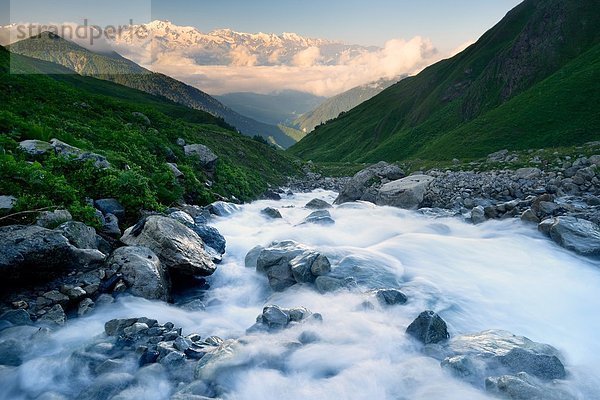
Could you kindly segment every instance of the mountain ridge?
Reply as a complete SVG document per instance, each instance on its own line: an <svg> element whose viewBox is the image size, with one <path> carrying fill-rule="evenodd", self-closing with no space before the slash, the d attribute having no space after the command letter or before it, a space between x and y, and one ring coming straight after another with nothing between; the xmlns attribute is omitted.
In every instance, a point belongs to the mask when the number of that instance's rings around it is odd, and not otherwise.
<svg viewBox="0 0 600 400"><path fill-rule="evenodd" d="M536 87L591 50L600 40L600 11L596 0L570 1L544 0L527 0L517 6L475 43L454 57L434 64L417 75L401 81L337 119L315 130L290 150L294 154L317 161L391 161L424 157L443 159L458 157L476 158L506 147L517 150L525 146L550 147L567 143L575 144L597 139L598 114L592 105L599 100L593 91L587 100L568 94L568 91L585 90L587 86L598 89L597 74L592 70L593 78L586 74L560 81L564 86L563 91L552 89L564 103L554 104L555 98L539 95L546 103L535 102L537 107L545 106L556 115L563 115L565 110L588 110L588 121L569 127L554 125L535 120L543 114L518 101L525 108L521 110L505 110L504 119L495 117L486 123L486 115ZM466 125L477 121L479 128L472 132L464 131ZM455 146L458 142L471 144L475 150L470 153L467 149ZM528 124L518 115L529 114L535 124ZM543 126L548 132L539 133L532 130L534 126ZM501 140L493 141L494 132L502 132ZM442 140L445 136L455 140ZM506 134L507 126L512 133Z"/></svg>

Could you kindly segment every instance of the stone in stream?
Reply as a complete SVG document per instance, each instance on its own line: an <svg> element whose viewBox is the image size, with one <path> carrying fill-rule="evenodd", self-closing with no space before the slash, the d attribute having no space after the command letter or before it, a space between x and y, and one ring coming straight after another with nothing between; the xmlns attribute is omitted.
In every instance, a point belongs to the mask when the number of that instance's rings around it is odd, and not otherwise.
<svg viewBox="0 0 600 400"><path fill-rule="evenodd" d="M168 268L171 274L190 276L209 276L216 270L216 266L205 250L203 241L194 231L172 218L154 215L143 219L134 226L127 230L120 241L130 246L140 246L147 247L155 253L163 264Z"/></svg>
<svg viewBox="0 0 600 400"><path fill-rule="evenodd" d="M448 339L449 335L445 321L436 313L432 311L424 311L410 324L406 330L406 333L413 337L423 344L439 343Z"/></svg>
<svg viewBox="0 0 600 400"><path fill-rule="evenodd" d="M309 320L322 321L322 316L319 314L314 314L309 310L303 307L291 308L292 309L281 308L276 305L272 305L264 307L262 314L257 317L257 323L246 331L249 333L264 330L275 331L287 328L290 324L295 323L305 322Z"/></svg>
<svg viewBox="0 0 600 400"><path fill-rule="evenodd" d="M600 226L590 221L580 218L565 216L544 220L538 227L540 231L550 236L556 243L565 248L585 256L600 256Z"/></svg>
<svg viewBox="0 0 600 400"><path fill-rule="evenodd" d="M264 208L266 209L261 210L261 214L269 218L274 219L281 219L283 218L279 210L276 209L271 207Z"/></svg>
<svg viewBox="0 0 600 400"><path fill-rule="evenodd" d="M327 257L313 251L309 251L301 254L289 262L294 278L298 283L313 283L318 276L325 275L331 271L331 265Z"/></svg>
<svg viewBox="0 0 600 400"><path fill-rule="evenodd" d="M257 261L260 254L265 248L262 246L257 246L255 247L249 251L245 257L245 267L248 268L256 269L257 267Z"/></svg>
<svg viewBox="0 0 600 400"><path fill-rule="evenodd" d="M318 276L315 281L315 285L317 289L320 293L328 293L335 292L341 290L349 290L353 289L357 287L357 283L355 279L351 277L342 278L338 278L329 276Z"/></svg>
<svg viewBox="0 0 600 400"><path fill-rule="evenodd" d="M433 177L425 175L413 175L408 177L384 184L379 190L376 203L385 206L392 206L405 209L417 209L423 201L426 190L434 179Z"/></svg>
<svg viewBox="0 0 600 400"><path fill-rule="evenodd" d="M442 348L443 360L441 364L443 368L447 369L457 376L476 385L481 385L487 377L507 374L514 375L523 372L543 380L562 379L566 378L566 372L558 351L550 345L534 342L525 337L513 335L509 332L496 330L492 330L474 334L458 336L450 340Z"/></svg>
<svg viewBox="0 0 600 400"><path fill-rule="evenodd" d="M351 178L344 187L335 201L335 205L359 200L375 202L377 197L377 193L383 181L393 181L404 177L405 175L401 169L395 165L381 162L364 169L360 171Z"/></svg>
<svg viewBox="0 0 600 400"><path fill-rule="evenodd" d="M170 284L167 272L158 257L149 248L137 246L130 247L121 247L113 252L106 262L108 267L121 273L130 293L135 296L142 297L151 300L159 300L168 301L170 290Z"/></svg>
<svg viewBox="0 0 600 400"><path fill-rule="evenodd" d="M489 377L485 379L485 388L488 393L514 400L576 400L577 397L562 389L558 383L546 383L539 380L524 372L521 372L514 375L505 375L493 377Z"/></svg>
<svg viewBox="0 0 600 400"><path fill-rule="evenodd" d="M391 306L400 304L404 304L409 300L404 293L397 289L381 289L376 291L375 290L375 295L380 304L386 306Z"/></svg>
<svg viewBox="0 0 600 400"><path fill-rule="evenodd" d="M209 205L208 208L210 214L215 215L221 217L227 217L240 210L238 206L234 204L221 201L217 201Z"/></svg>
<svg viewBox="0 0 600 400"><path fill-rule="evenodd" d="M14 325L28 325L32 323L31 317L28 312L22 309L16 310L10 310L5 312L0 316L0 320L9 322Z"/></svg>
<svg viewBox="0 0 600 400"><path fill-rule="evenodd" d="M318 210L315 211L305 218L302 224L311 224L328 225L332 225L336 223L331 216L330 212L326 210Z"/></svg>
<svg viewBox="0 0 600 400"><path fill-rule="evenodd" d="M305 205L305 208L319 210L332 208L332 205L321 199L319 199L315 198L309 202Z"/></svg>
<svg viewBox="0 0 600 400"><path fill-rule="evenodd" d="M475 224L480 224L486 221L485 211L483 207L481 206L477 206L472 209L471 214L471 221Z"/></svg>

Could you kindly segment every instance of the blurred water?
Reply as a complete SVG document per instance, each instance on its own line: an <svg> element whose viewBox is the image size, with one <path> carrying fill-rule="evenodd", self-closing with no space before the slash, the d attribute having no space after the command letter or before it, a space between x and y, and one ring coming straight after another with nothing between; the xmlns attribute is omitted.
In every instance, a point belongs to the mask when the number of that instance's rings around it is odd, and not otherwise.
<svg viewBox="0 0 600 400"><path fill-rule="evenodd" d="M202 311L187 311L172 305L125 297L85 318L74 321L30 349L27 362L20 367L0 369L0 385L5 388L2 399L30 399L49 391L73 396L94 378L77 372L68 360L71 353L102 335L104 322L112 318L142 316L158 319L161 323L172 321L186 332L234 338L241 338L267 303L287 307L304 306L323 315L323 324L300 325L275 334L259 333L246 338L241 350L244 365L221 374L218 381L229 399L487 399L485 392L462 382L442 371L438 361L422 355L418 346L404 334L405 329L422 310L434 309L447 321L452 336L489 329L504 329L556 347L565 355L570 384L582 399L594 399L600 391L600 340L596 339L600 328L600 263L576 256L563 250L539 234L536 229L517 220L493 221L474 227L455 218L432 218L413 212L364 204L330 210L337 224L331 226L297 225L311 212L301 207L315 196L333 202L335 193L319 191L311 194L299 194L279 202L261 201L242 207L241 211L227 218L218 218L213 225L228 239L227 255L210 282L212 287L204 301L208 306ZM308 286L296 286L275 295L268 288L266 278L244 267L244 256L254 246L289 238L321 251L329 257L335 269L341 265L361 265L378 273L378 282L396 283L409 297L407 305L369 310L360 306L369 297L361 292L321 295ZM174 388L165 380L155 378L146 380L139 378L137 398L167 399ZM290 342L296 342L304 331L319 337L318 341L290 350ZM269 220L259 213L266 206L278 207L283 215L283 220Z"/></svg>

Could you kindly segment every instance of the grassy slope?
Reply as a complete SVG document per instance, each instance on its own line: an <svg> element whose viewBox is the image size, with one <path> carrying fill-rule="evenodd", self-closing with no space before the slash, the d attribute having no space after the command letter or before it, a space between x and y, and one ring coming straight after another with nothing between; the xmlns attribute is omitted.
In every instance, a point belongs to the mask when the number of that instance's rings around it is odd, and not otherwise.
<svg viewBox="0 0 600 400"><path fill-rule="evenodd" d="M189 107L208 112L224 119L243 133L249 136L259 135L267 139L271 137L279 146L288 147L297 142L275 126L259 122L245 116L241 115L200 90L167 76L149 71L113 52L108 54L98 54L50 33L46 32L38 36L15 43L10 46L11 52L59 64L80 74L110 81L155 95L160 96Z"/></svg>
<svg viewBox="0 0 600 400"><path fill-rule="evenodd" d="M78 212L84 206L86 197L116 196L132 208L154 209L169 205L184 195L188 201L205 203L214 199L216 194L249 199L263 192L269 184L279 184L286 174L294 173L293 163L286 155L263 144L227 129L221 120L203 112L184 107L163 99L109 82L67 73L65 69L57 65L10 54L0 47L0 147L0 193L20 197L19 210L44 206L67 206ZM57 138L80 148L106 155L115 168L109 171L98 171L87 165L51 158L29 165L25 156L16 149L18 141L29 139L49 140ZM197 169L194 160L186 158L175 140L180 137L191 143L201 143L210 147L220 158L212 189L207 189L204 183L208 179L201 170ZM170 153L174 154L186 178L181 182L175 180L165 164ZM150 128L133 116L132 112L142 112L153 122ZM9 74L9 57L13 71L34 72L39 74ZM90 107L80 107L84 102Z"/></svg>
<svg viewBox="0 0 600 400"><path fill-rule="evenodd" d="M600 88L598 81L590 80L586 72L594 56L581 55L599 42L599 12L595 0L571 1L544 0L536 1L528 0L518 6L475 44L453 58L435 64L416 76L402 81L332 122L319 128L292 148L291 152L304 158L319 161L358 161L399 160L423 156L444 159L462 156L474 158L501 148L545 147L581 143L599 132L593 126L597 113L593 112L570 122L568 131L563 123L551 124L544 118L546 114L561 115L561 108L588 110ZM554 90L538 84L552 75L560 76L562 67L574 77L556 83ZM487 118L486 114L513 99L520 108L521 119L514 117L515 109L502 107ZM581 56L582 62L568 70L564 65ZM516 101L517 97L528 91L528 100ZM566 90L581 91L581 95L566 94Z"/></svg>

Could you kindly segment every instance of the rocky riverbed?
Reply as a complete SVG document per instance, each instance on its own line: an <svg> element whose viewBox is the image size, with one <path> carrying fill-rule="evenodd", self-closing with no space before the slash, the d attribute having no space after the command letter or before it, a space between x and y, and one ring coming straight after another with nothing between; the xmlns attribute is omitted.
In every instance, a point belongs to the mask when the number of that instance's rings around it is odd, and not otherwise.
<svg viewBox="0 0 600 400"><path fill-rule="evenodd" d="M340 193L321 190L302 193L325 179L315 175L291 188L267 193L268 199L241 206L219 201L206 208L184 206L144 217L123 233L118 228L119 205L108 199L96 203L106 223L97 231L77 222L63 211L40 214L37 225L0 227L0 266L4 275L0 332L0 379L3 399L252 399L301 398L580 399L593 398L600 390L598 348L597 288L600 282L597 157L576 160L569 173L530 168L489 172L425 171L406 176L400 167L382 163L370 167L351 178L325 180Z"/></svg>

